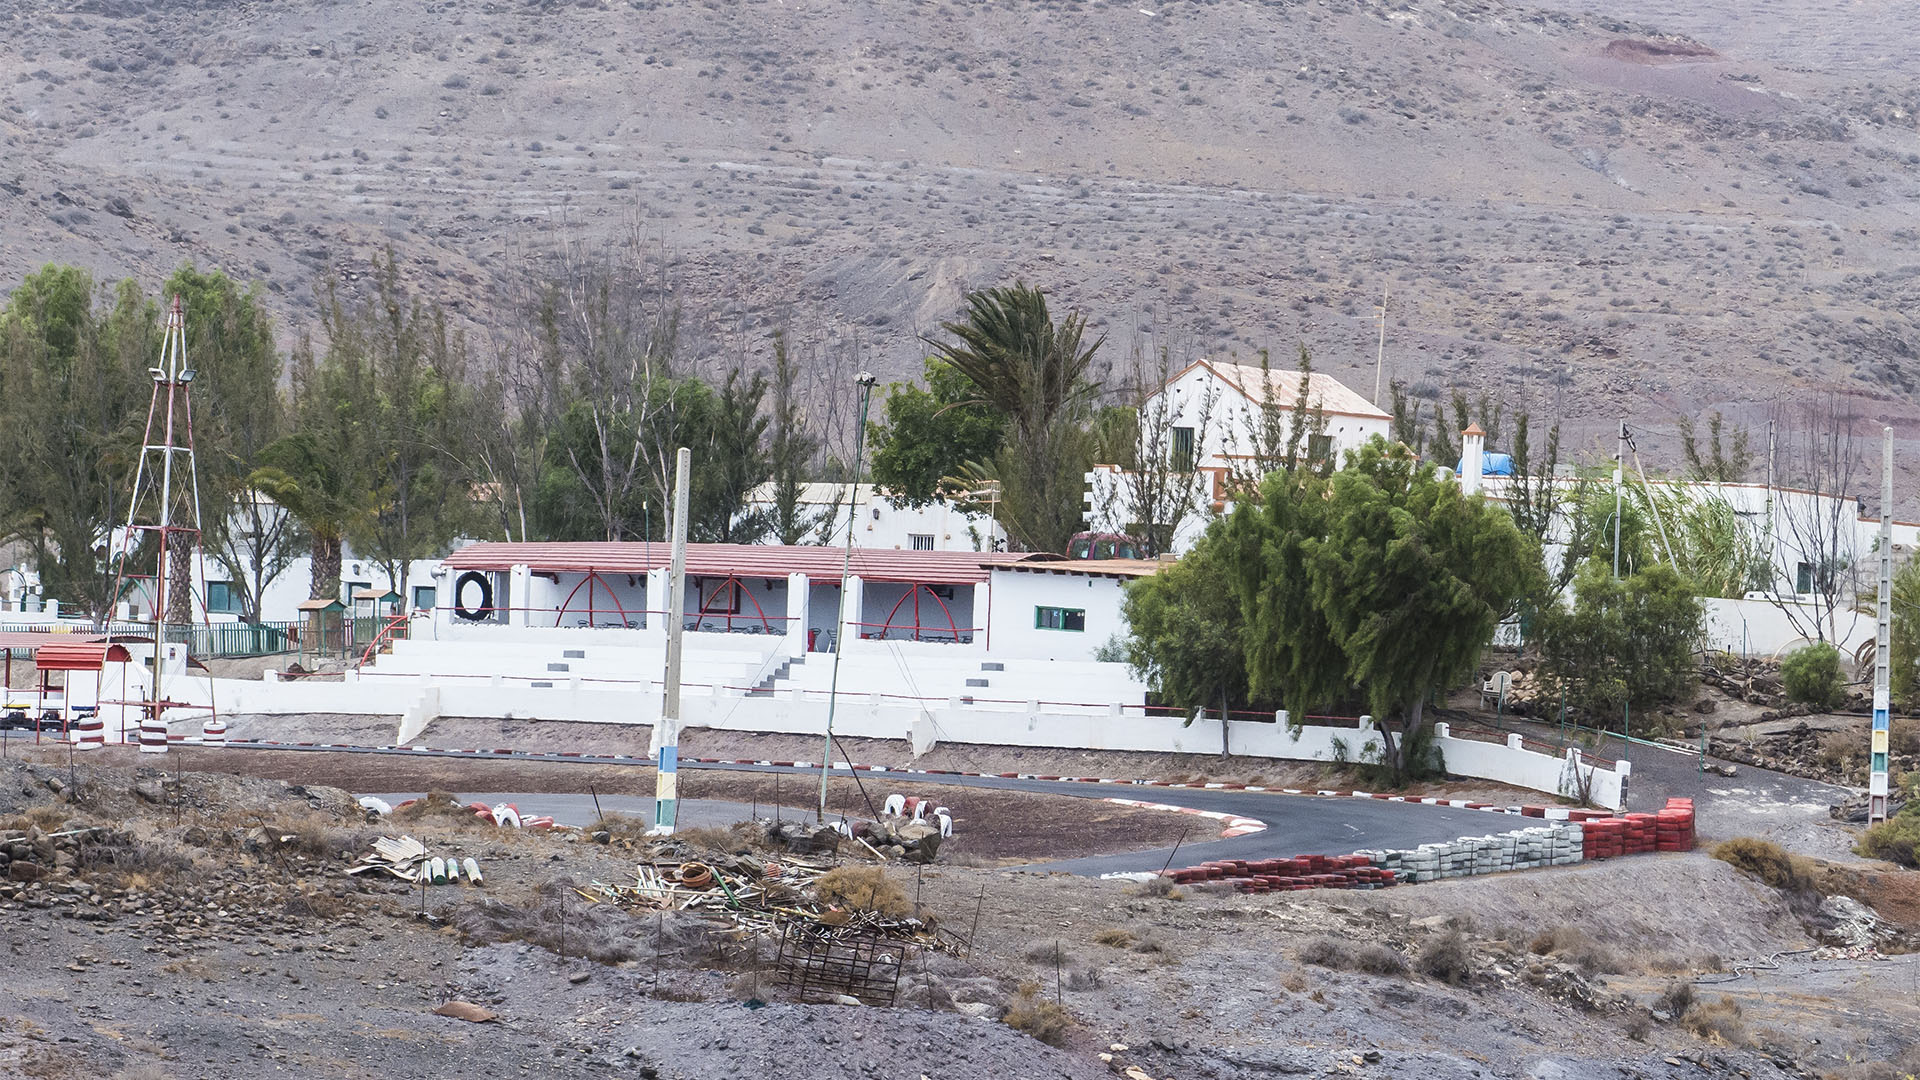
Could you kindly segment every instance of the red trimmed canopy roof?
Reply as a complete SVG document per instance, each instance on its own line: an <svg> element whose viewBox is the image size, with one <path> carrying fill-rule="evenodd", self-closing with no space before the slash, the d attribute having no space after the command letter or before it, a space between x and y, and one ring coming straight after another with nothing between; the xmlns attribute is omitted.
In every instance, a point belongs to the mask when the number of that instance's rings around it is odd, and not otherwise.
<svg viewBox="0 0 1920 1080"><path fill-rule="evenodd" d="M639 574L668 567L671 546L664 542L591 542L527 543L479 542L455 552L443 561L453 571L504 571L522 563L535 573ZM1062 556L1039 553L994 553L854 548L849 571L867 581L931 584L974 584L987 582L989 567L1023 562L1057 560ZM804 573L813 581L838 580L845 552L843 548L815 546L688 544L687 574L700 577L784 577L790 573Z"/></svg>
<svg viewBox="0 0 1920 1080"><path fill-rule="evenodd" d="M131 656L123 645L102 642L64 641L40 644L35 651L34 661L38 670L100 671L106 662L130 662Z"/></svg>

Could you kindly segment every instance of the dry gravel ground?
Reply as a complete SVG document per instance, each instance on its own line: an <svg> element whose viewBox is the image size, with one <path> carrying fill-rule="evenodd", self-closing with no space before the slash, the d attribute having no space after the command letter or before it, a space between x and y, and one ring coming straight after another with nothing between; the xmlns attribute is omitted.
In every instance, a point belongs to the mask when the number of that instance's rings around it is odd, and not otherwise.
<svg viewBox="0 0 1920 1080"><path fill-rule="evenodd" d="M1896 990L1911 964L1826 957L1738 978L1741 963L1813 945L1781 895L1700 854L1668 855L1375 892L1247 896L1203 890L1159 896L1119 882L949 865L888 873L927 912L972 941L971 956L913 957L903 984L910 1006L890 1009L784 1003L767 978L769 950L718 945L688 927L570 901L565 959L551 920L537 926L545 944L492 938L479 911L527 911L572 895L555 882L620 879L637 856L620 848L430 816L405 825L437 850L476 857L487 870L486 891L449 887L420 892L340 873L374 833L335 790L188 772L178 796L154 770L83 765L76 801L64 769L16 764L0 770L0 828L104 820L114 833L49 882L0 888L0 1074L43 1077L606 1075L649 1077L1099 1077L1111 1074L1102 1052L1159 1080L1337 1074L1379 1078L1878 1077L1858 1063L1895 1060L1912 1048L1912 1002ZM1741 1002L1742 1016L1653 1022L1645 1008L1675 979L1691 975L1720 982L1699 989L1710 1004L1723 992ZM995 1020L1026 983L1026 1002L1057 1000L1066 1011L1053 1048ZM472 1025L430 1011L456 997L494 1010L499 1022Z"/></svg>

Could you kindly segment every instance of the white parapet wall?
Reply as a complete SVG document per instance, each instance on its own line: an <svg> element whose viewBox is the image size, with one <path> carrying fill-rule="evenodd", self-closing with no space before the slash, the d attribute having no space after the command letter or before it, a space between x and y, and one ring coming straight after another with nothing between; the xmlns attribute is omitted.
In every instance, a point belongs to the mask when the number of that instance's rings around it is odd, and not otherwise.
<svg viewBox="0 0 1920 1080"><path fill-rule="evenodd" d="M211 686L222 713L284 715L331 713L396 716L396 744L411 740L436 716L650 725L659 717L659 692L562 678L540 688L502 678L446 680L420 676L373 680L303 681L183 680L182 691ZM919 753L941 742L1015 746L1218 755L1223 747L1220 720L1149 715L1137 707L1112 706L1105 712L1053 712L1032 701L1022 708L968 706L957 697L944 703L906 704L871 694L842 694L834 708L834 731L842 736L908 741ZM1561 753L1527 749L1517 734L1500 743L1456 738L1446 724L1435 724L1434 738L1450 774L1494 781L1619 811L1624 805L1629 763L1589 764L1576 749ZM682 700L685 726L754 733L820 735L825 729L829 705L823 694L790 691L771 695L689 694ZM1288 726L1284 712L1270 721L1229 721L1225 743L1234 755L1320 761L1362 761L1378 753L1379 733L1364 716L1357 726Z"/></svg>

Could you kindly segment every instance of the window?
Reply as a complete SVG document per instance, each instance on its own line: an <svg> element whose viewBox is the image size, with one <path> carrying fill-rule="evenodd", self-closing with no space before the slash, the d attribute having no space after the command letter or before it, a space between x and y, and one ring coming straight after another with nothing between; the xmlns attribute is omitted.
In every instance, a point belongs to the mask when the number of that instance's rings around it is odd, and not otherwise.
<svg viewBox="0 0 1920 1080"><path fill-rule="evenodd" d="M417 610L429 610L435 606L436 598L436 588L431 586L415 586L412 590L412 609Z"/></svg>
<svg viewBox="0 0 1920 1080"><path fill-rule="evenodd" d="M1307 450L1309 459L1315 462L1326 462L1332 457L1334 450L1332 436L1327 434L1309 434Z"/></svg>
<svg viewBox="0 0 1920 1080"><path fill-rule="evenodd" d="M1796 581L1796 593L1803 594L1811 594L1813 590L1813 578L1812 567L1810 563L1802 561L1797 564Z"/></svg>
<svg viewBox="0 0 1920 1080"><path fill-rule="evenodd" d="M1195 429L1191 427L1172 427L1171 468L1178 472L1192 472L1195 466Z"/></svg>
<svg viewBox="0 0 1920 1080"><path fill-rule="evenodd" d="M240 610L230 582L208 582L207 587L207 611L217 613L231 613Z"/></svg>
<svg viewBox="0 0 1920 1080"><path fill-rule="evenodd" d="M911 551L934 551L934 536L930 534L909 534Z"/></svg>
<svg viewBox="0 0 1920 1080"><path fill-rule="evenodd" d="M1078 609L1038 606L1036 610L1035 625L1037 629L1061 630L1075 632L1085 632L1085 610Z"/></svg>

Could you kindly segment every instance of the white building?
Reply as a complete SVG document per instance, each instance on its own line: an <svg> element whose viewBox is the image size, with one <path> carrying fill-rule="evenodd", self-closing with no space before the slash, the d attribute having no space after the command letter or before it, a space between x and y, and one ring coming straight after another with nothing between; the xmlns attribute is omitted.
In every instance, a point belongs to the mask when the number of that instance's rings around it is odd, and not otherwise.
<svg viewBox="0 0 1920 1080"><path fill-rule="evenodd" d="M1869 610L1877 579L1878 518L1866 516L1858 498L1761 483L1731 483L1642 478L1629 472L1621 495L1626 504L1648 519L1655 558L1684 541L1682 516L1708 506L1725 512L1736 527L1739 547L1757 564L1740 596L1706 597L1706 647L1746 655L1773 656L1820 637L1851 653L1872 639L1875 621ZM1501 502L1511 501L1518 478L1490 473L1492 455L1483 454L1484 436L1476 425L1463 432L1462 487ZM1561 497L1543 554L1551 573L1562 563L1575 498L1583 486L1605 498L1612 490L1612 480L1560 475L1550 480ZM1896 566L1920 551L1920 523L1893 522L1892 550Z"/></svg>
<svg viewBox="0 0 1920 1080"><path fill-rule="evenodd" d="M1262 459L1282 452L1293 439L1296 417L1307 416L1309 430L1300 433L1299 449L1310 460L1341 464L1349 454L1375 435L1389 437L1392 417L1328 374L1219 361L1198 361L1173 376L1139 408L1143 425L1167 425L1171 432L1159 440L1143 430L1140 456L1169 455L1178 468L1190 470L1192 488L1182 502L1192 509L1177 525L1171 550L1186 552L1215 517L1231 511L1233 479L1261 471ZM1134 480L1116 465L1096 465L1088 475L1087 518L1089 530L1137 535L1143 530L1141 498Z"/></svg>
<svg viewBox="0 0 1920 1080"><path fill-rule="evenodd" d="M896 505L885 492L870 484L851 485L815 482L801 485L799 507L811 530L802 543L845 544L849 489L856 505L854 546L863 548L926 551L997 551L1005 549L1006 533L988 514L964 512L943 499L918 507ZM754 489L748 498L748 512L772 513L775 487L769 482ZM779 541L770 530L759 542L771 544Z"/></svg>

